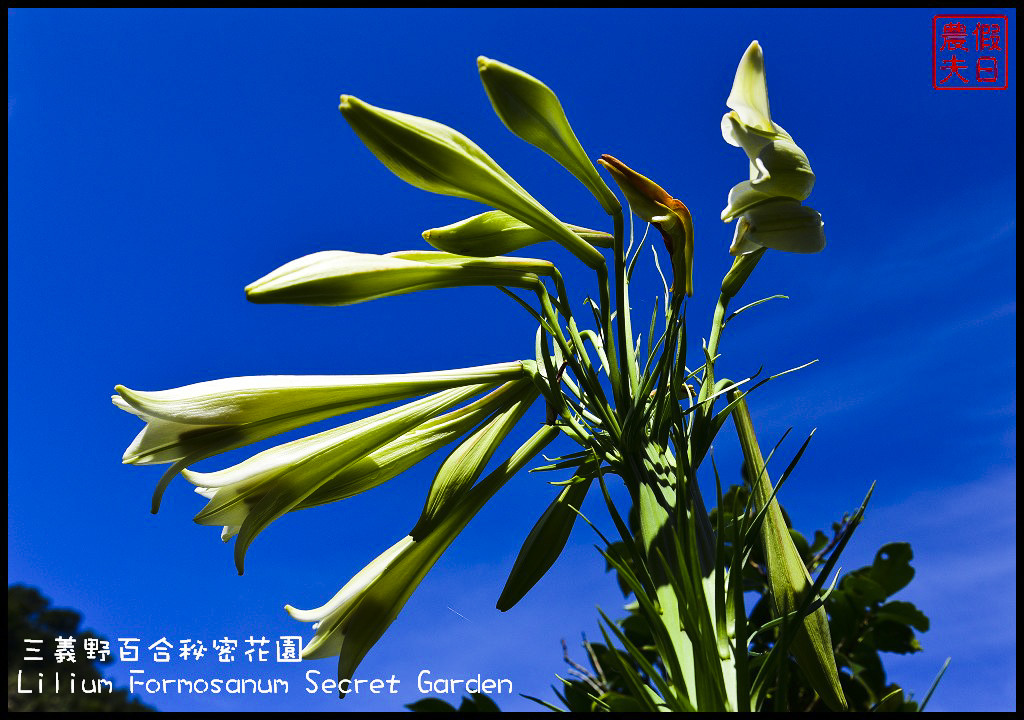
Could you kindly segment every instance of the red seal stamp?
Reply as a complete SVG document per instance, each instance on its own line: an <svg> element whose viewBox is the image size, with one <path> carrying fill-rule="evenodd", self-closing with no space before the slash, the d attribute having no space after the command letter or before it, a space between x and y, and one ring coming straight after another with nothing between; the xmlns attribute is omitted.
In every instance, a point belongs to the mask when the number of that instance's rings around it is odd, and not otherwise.
<svg viewBox="0 0 1024 720"><path fill-rule="evenodd" d="M1005 15L936 15L933 19L933 65L933 87L940 90L955 89L1006 89L1008 85L1008 21Z"/></svg>

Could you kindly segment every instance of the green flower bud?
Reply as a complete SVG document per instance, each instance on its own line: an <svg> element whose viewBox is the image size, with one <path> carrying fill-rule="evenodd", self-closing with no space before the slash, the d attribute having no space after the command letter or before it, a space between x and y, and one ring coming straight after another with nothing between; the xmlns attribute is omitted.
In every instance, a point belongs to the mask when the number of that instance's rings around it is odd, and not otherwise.
<svg viewBox="0 0 1024 720"><path fill-rule="evenodd" d="M474 200L503 211L540 231L563 245L591 267L604 267L604 260L600 253L564 226L481 149L467 137L445 125L422 118L371 106L351 96L342 95L340 107L342 114L363 142L391 171L410 184L431 192Z"/></svg>
<svg viewBox="0 0 1024 720"><path fill-rule="evenodd" d="M619 201L601 178L573 132L558 98L550 88L536 78L506 64L480 56L477 62L483 84L497 114L508 129L522 139L544 151L581 181L598 200L610 216L622 210Z"/></svg>
<svg viewBox="0 0 1024 720"><path fill-rule="evenodd" d="M497 413L459 445L445 460L439 469L429 490L421 516L409 535L415 538L422 538L436 524L447 508L465 494L478 479L500 444L523 416L540 394L531 384L529 391L512 404Z"/></svg>
<svg viewBox="0 0 1024 720"><path fill-rule="evenodd" d="M532 379L525 378L509 382L470 404L430 420L402 436L348 466L342 475L327 482L303 501L298 507L310 507L347 498L383 483L423 460L434 452L461 437L492 414L512 406L534 390Z"/></svg>
<svg viewBox="0 0 1024 720"><path fill-rule="evenodd" d="M439 250L459 255L477 257L491 257L506 254L525 247L552 239L543 233L501 211L489 211L443 227L430 229L422 234L425 241ZM612 246L613 238L610 234L573 225L566 224L567 228L593 245L606 248Z"/></svg>
<svg viewBox="0 0 1024 720"><path fill-rule="evenodd" d="M740 398L732 413L749 477L754 500L758 508L768 507L761 526L761 540L767 567L770 592L777 613L782 616L798 610L813 585L806 567L793 540L777 500L771 497L773 489L754 431L746 401ZM826 705L833 710L847 710L847 703L839 680L825 608L820 607L802 619L802 627L796 632L790 649L812 688L819 694ZM729 393L729 402L735 401L739 394L734 391Z"/></svg>
<svg viewBox="0 0 1024 720"><path fill-rule="evenodd" d="M497 609L503 612L509 610L523 598L553 565L566 545L574 524L593 478L587 477L564 487L531 530L520 550L509 576L496 604Z"/></svg>
<svg viewBox="0 0 1024 720"><path fill-rule="evenodd" d="M296 620L314 623L315 636L302 650L303 659L315 659L339 655L338 680L349 679L365 656L394 620L426 574L469 522L500 488L559 434L557 428L545 426L508 459L448 508L426 535L418 539L408 535L383 553L351 579L327 604L307 612L286 605L285 610Z"/></svg>
<svg viewBox="0 0 1024 720"><path fill-rule="evenodd" d="M549 261L520 258L494 258L478 259L431 251L409 251L378 255L341 251L321 251L288 263L246 287L247 298L253 303L290 303L335 306L354 304L379 298L430 289L470 286L502 286L532 288L536 286L537 276L551 274L554 267Z"/></svg>
<svg viewBox="0 0 1024 720"><path fill-rule="evenodd" d="M753 252L739 255L734 259L732 267L723 279L721 290L721 295L727 299L734 297L740 290L768 248L756 248Z"/></svg>

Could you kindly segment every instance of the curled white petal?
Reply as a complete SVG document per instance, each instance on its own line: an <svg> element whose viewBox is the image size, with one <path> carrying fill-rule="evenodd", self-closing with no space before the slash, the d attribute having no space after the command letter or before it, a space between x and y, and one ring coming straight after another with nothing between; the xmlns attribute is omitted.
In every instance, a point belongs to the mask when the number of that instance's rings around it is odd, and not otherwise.
<svg viewBox="0 0 1024 720"><path fill-rule="evenodd" d="M772 131L772 124L766 86L766 82L763 53L759 44L755 39L748 47L740 61L726 105L736 111L744 124L761 130Z"/></svg>
<svg viewBox="0 0 1024 720"><path fill-rule="evenodd" d="M782 251L801 253L817 253L825 247L825 240L821 215L813 209L802 205L796 200L785 198L777 198L750 208L738 220L730 252L734 255L747 254L762 246Z"/></svg>

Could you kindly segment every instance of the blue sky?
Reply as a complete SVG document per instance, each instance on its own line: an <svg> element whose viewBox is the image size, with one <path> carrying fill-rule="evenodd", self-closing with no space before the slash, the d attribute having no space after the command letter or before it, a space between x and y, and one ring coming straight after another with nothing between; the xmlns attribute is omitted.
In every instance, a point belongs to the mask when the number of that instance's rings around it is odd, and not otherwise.
<svg viewBox="0 0 1024 720"><path fill-rule="evenodd" d="M1015 165L1015 12L1009 15L1009 90L939 92L931 86L931 11L8 11L9 581L30 583L109 637L190 639L311 634L280 608L319 606L367 562L406 533L418 514L437 459L362 497L282 518L254 542L241 579L216 531L190 521L203 503L178 479L155 518L147 510L161 468L122 466L119 457L142 425L108 403L115 383L149 391L237 375L402 372L458 367L531 357L534 322L494 289L442 290L338 309L246 304L241 288L292 258L328 248L380 253L422 247L421 232L484 210L471 202L422 193L394 177L367 152L336 111L339 94L446 123L470 136L564 221L604 229L607 218L585 189L543 155L508 133L490 109L474 63L480 53L534 73L557 92L588 154L611 153L661 184L693 212L696 238L695 297L689 308L691 354L706 333L732 230L717 219L730 187L746 177L746 159L721 139L719 124L737 62L751 39L764 47L773 116L807 152L818 179L808 203L823 214L828 245L820 256L768 253L740 299L786 294L729 326L721 347L723 373L737 377L820 361L759 390L751 409L765 444L792 426L789 455L813 427L819 430L782 497L798 528L810 533L856 507L872 481L879 483L871 506L841 565L859 568L886 541L912 542L918 577L901 595L932 617L920 655L887 659L893 680L922 694L947 655L954 661L933 702L934 710L1015 708ZM386 710L417 699L416 675L506 677L518 692L546 697L562 665L559 640L595 634L596 604L614 616L622 601L585 528L578 527L561 561L521 604L502 616L493 606L521 542L552 496L547 477L523 474L504 489L444 556L357 673L366 678L398 676L403 693L393 697L305 693L306 666L333 677L333 659L298 665L195 662L116 664L113 673L124 684L132 667L151 677L280 677L290 681L290 693L276 696L147 696L160 709ZM661 282L645 257L631 289L634 309L643 331ZM556 246L536 251L557 263L579 302L591 289L589 274ZM719 469L738 470L738 449L725 439L714 447ZM501 697L503 709L531 708L521 697ZM592 497L584 511L609 524ZM198 469L225 467L216 457Z"/></svg>

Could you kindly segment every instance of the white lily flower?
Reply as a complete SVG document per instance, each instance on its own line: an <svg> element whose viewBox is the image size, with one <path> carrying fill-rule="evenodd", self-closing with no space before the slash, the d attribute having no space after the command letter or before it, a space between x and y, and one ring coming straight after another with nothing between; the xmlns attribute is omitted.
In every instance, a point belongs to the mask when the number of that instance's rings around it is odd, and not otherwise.
<svg viewBox="0 0 1024 720"><path fill-rule="evenodd" d="M722 131L724 139L734 146L743 148L750 161L750 180L735 187L730 194L730 201L721 218L728 221L751 205L764 199L761 195L789 197L798 200L806 199L814 185L814 175L804 153L783 128L771 120L766 84L763 54L759 44L755 41L749 46L739 64L732 89L726 103L733 110L722 118Z"/></svg>
<svg viewBox="0 0 1024 720"><path fill-rule="evenodd" d="M173 464L160 481L154 494L153 512L158 508L162 492L173 477L184 467L205 458L337 415L463 385L501 382L524 376L525 363L512 362L447 371L384 375L314 376L250 376L202 382L169 390L147 392L137 391L118 385L112 400L116 406L143 419L147 423L124 453L123 462L130 464Z"/></svg>
<svg viewBox="0 0 1024 720"><path fill-rule="evenodd" d="M764 247L795 252L818 252L825 246L820 214L798 203L808 197L814 185L815 177L806 155L783 128L772 120L767 93L763 54L759 44L754 40L746 50L737 69L732 89L726 103L731 110L722 118L722 134L727 142L744 150L750 162L750 177L732 188L721 217L726 222L740 216L730 251L734 255L748 254Z"/></svg>
<svg viewBox="0 0 1024 720"><path fill-rule="evenodd" d="M342 467L296 505L292 510L312 507L348 498L387 482L469 431L495 412L516 404L526 395L534 391L531 379L525 378L509 382L470 404L435 417ZM254 484L244 475L213 487L208 487L214 474L185 472L186 479L198 485L195 491L212 502L196 517L196 522L206 525L225 525L221 538L226 541L237 534L250 509L260 502L273 487L272 483ZM301 440L310 450L325 433Z"/></svg>
<svg viewBox="0 0 1024 720"><path fill-rule="evenodd" d="M112 400L116 406L142 418L147 424L124 453L123 463L142 465L168 463L199 452L215 454L333 416L461 385L497 382L523 376L524 364L517 361L455 370L387 375L293 376L249 376L201 382L169 390L143 392L118 385Z"/></svg>
<svg viewBox="0 0 1024 720"><path fill-rule="evenodd" d="M271 448L224 470L207 473L183 471L187 480L198 487L214 491L209 503L196 517L198 523L239 527L234 553L237 569L242 575L246 550L256 536L274 520L291 510L320 487L343 472L349 465L414 428L489 388L489 385L471 385L447 390L343 426Z"/></svg>

